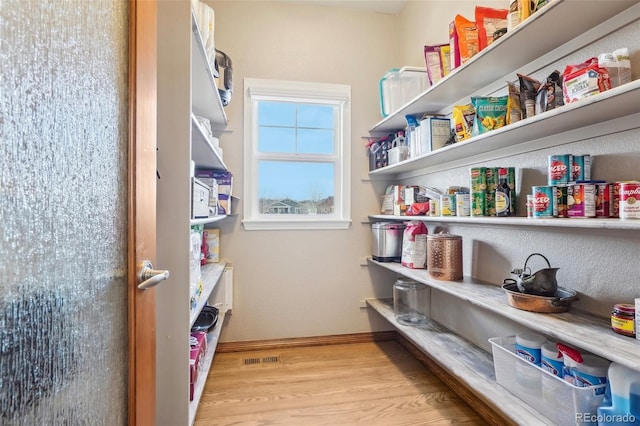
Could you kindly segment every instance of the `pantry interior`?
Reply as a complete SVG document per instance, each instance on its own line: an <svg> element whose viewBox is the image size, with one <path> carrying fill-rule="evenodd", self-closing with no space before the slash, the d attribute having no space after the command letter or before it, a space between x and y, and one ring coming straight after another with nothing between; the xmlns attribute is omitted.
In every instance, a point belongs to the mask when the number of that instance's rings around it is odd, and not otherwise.
<svg viewBox="0 0 640 426"><path fill-rule="evenodd" d="M233 313L225 318L220 337L221 344L228 344L355 335L396 329L387 310L379 300L391 298L393 283L399 275L397 265L378 265L370 262L371 223L380 212L380 197L389 184L414 184L444 189L449 185L469 186L469 167L516 167L519 211L524 211L524 196L532 186L545 184L548 156L570 153L592 155L592 177L610 182L640 179L640 113L637 108L624 111L614 100L600 113L612 118L569 128L562 126L528 134L514 134L512 143L490 152L472 152L465 156L384 175L370 174L365 144L379 121L378 80L388 69L406 66L424 67L423 46L448 42L448 24L458 13L472 18L476 4L507 8L508 1L472 2L408 1L399 13L383 13L362 9L316 5L311 2L205 1L215 12L215 44L233 59L234 96L225 110L228 123L220 137L226 165L234 174L234 194L243 200L244 105L243 78L252 78L344 84L351 85L351 225L348 230L245 231L241 211L214 224L220 231L220 256L233 264ZM583 312L587 317L608 318L615 303L631 303L639 295L635 281L640 224L590 226L585 218L581 225L534 224L523 219L512 223L494 222L490 218L474 221L427 221L430 234L442 229L463 237L463 274L475 281L499 286L533 252L543 253L558 270L558 284L579 292L579 300L572 303L571 312ZM580 20L595 20L570 39L514 69L493 75L492 81L435 112L449 113L453 104L468 103L469 97L504 93L507 81L514 81L518 72L544 79L551 71L624 46L629 49L636 89L640 63L640 9L637 1L616 2L621 13L590 13L596 1L574 2L539 31L570 33L580 28ZM639 358L629 349L640 345L605 329L595 329L588 342L600 340L611 344L579 346L582 330L577 332L571 315L564 331L544 314L520 315L499 304L489 306L468 288L464 294L445 282L430 287L430 318L465 341L491 355L490 339L532 330L556 336L572 336L572 343L584 350L636 364ZM513 52L538 48L535 36L510 46ZM540 418L535 411L523 407L521 423L535 424ZM158 399L158 421L167 417L172 401ZM400 332L417 342L424 341L417 328ZM437 354L444 359L452 349L445 346ZM166 308L160 289L159 316ZM512 53L500 50L505 57L490 58L499 63ZM552 0L550 6L559 7L568 0ZM475 388L482 391L486 385L477 381ZM177 104L172 107L188 110L188 105ZM435 346L434 341L425 341L425 346ZM507 401L499 409L511 407Z"/></svg>

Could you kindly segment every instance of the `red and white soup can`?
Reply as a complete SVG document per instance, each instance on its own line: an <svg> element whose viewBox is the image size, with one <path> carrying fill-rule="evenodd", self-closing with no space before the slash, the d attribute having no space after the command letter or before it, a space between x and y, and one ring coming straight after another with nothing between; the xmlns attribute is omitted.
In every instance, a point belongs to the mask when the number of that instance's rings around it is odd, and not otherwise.
<svg viewBox="0 0 640 426"><path fill-rule="evenodd" d="M636 181L631 182L620 182L619 199L619 215L620 219L640 219L640 182Z"/></svg>

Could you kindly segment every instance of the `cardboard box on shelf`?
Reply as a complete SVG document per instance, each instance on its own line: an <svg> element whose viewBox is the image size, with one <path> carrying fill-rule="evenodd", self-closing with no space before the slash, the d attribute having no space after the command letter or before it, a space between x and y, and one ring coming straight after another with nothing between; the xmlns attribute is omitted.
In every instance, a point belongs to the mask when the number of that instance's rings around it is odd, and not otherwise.
<svg viewBox="0 0 640 426"><path fill-rule="evenodd" d="M192 178L192 204L191 215L192 219L201 218L205 218L209 217L209 196L211 191L209 186L205 183L196 178Z"/></svg>
<svg viewBox="0 0 640 426"><path fill-rule="evenodd" d="M218 170L198 168L195 172L196 177L210 186L213 187L215 180L215 185L217 185L217 198L218 214L222 214L226 215L231 213L230 197L232 196L233 180L233 176L231 172Z"/></svg>
<svg viewBox="0 0 640 426"><path fill-rule="evenodd" d="M410 142L410 151L412 157L423 155L444 147L450 137L451 131L450 119L438 116L425 116L419 120L419 126L416 127Z"/></svg>

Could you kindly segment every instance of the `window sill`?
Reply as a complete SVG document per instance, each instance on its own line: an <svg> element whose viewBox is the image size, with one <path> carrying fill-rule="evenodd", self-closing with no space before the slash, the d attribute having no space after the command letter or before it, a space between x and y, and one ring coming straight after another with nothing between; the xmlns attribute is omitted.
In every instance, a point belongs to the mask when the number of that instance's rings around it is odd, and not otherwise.
<svg viewBox="0 0 640 426"><path fill-rule="evenodd" d="M347 219L330 219L320 220L313 218L315 219L285 219L287 220L279 219L248 219L242 221L245 230L251 231L256 230L341 230L348 229L351 224L351 220Z"/></svg>

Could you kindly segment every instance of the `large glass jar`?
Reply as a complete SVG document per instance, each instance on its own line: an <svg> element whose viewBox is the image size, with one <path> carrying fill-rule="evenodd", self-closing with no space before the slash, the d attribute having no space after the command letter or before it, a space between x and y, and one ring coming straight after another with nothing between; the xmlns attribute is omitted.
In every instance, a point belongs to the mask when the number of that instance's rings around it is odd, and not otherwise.
<svg viewBox="0 0 640 426"><path fill-rule="evenodd" d="M430 289L428 286L406 278L400 278L395 282L393 290L395 319L401 324L406 325L426 325L429 319L428 312Z"/></svg>

